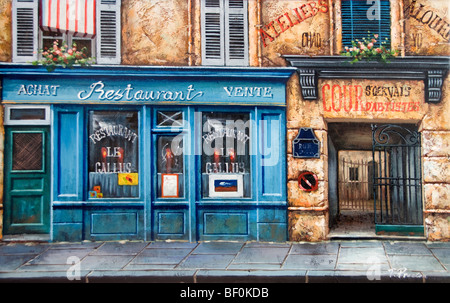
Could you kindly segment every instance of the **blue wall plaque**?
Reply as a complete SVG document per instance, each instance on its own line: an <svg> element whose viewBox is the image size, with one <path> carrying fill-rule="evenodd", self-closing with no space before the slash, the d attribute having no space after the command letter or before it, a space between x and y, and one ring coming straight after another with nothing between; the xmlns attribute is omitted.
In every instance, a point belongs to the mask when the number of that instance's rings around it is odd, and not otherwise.
<svg viewBox="0 0 450 303"><path fill-rule="evenodd" d="M298 136L293 140L293 158L320 158L320 141L316 137L312 128L300 128Z"/></svg>

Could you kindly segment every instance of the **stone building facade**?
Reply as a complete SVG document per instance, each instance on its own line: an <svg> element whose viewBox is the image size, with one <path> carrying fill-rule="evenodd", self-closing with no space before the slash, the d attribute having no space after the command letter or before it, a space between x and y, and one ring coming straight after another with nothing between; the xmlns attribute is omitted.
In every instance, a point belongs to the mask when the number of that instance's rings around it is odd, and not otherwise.
<svg viewBox="0 0 450 303"><path fill-rule="evenodd" d="M392 49L398 50L398 55L388 63L360 62L350 65L347 58L339 55L344 50L343 31L345 19L342 4L347 0L247 0L246 5L248 46L244 68L291 68L292 74L286 82L285 137L281 142L285 153L285 182L286 210L285 241L327 241L338 210L334 185L337 172L333 159L339 150L356 149L372 150L371 124L394 124L414 126L421 135L419 163L421 170L422 224L425 237L431 241L450 241L450 127L447 120L450 115L450 97L448 72L450 51L450 23L447 0L412 0L370 1L369 8L377 9L381 2L387 5L390 25L389 39ZM202 20L203 0L150 0L146 1L122 0L120 12L120 67L204 67ZM14 65L13 0L0 0L0 59L5 74L5 66ZM300 158L293 156L293 142L302 128L311 128L320 144L318 157ZM301 190L298 176L305 171L313 172L317 178L317 189L312 191ZM2 168L4 161L5 139L3 130L0 146ZM432 76L438 72L438 85L430 85ZM433 91L439 95L438 100L430 101ZM307 87L314 91L313 96L307 94ZM358 135L362 138L360 142L353 141ZM376 9L371 16L377 17Z"/></svg>

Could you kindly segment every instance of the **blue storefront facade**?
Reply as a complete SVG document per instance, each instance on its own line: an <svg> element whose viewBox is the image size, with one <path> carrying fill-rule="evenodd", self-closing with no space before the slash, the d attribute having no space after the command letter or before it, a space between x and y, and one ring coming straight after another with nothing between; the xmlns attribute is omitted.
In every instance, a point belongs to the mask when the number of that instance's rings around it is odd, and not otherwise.
<svg viewBox="0 0 450 303"><path fill-rule="evenodd" d="M129 67L92 67L87 69L59 70L49 73L44 68L13 64L2 64L1 69L3 87L2 102L5 107L5 191L10 193L4 204L4 235L30 233L48 235L51 241L114 240L182 240L186 241L231 240L287 241L286 152L286 83L294 70L289 68Z"/></svg>

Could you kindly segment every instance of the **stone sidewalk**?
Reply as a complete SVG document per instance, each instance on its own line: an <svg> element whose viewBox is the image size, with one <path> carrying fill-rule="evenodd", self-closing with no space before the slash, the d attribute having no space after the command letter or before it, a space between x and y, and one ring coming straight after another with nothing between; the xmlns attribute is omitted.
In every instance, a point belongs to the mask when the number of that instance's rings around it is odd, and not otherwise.
<svg viewBox="0 0 450 303"><path fill-rule="evenodd" d="M85 283L104 282L166 282L209 283L213 282L230 283L252 282L257 283L275 283L286 282L301 283L324 282L414 282L422 283L437 282L450 283L450 243L390 241L342 241L315 243L208 242L191 243L183 242L93 242L71 243L0 243L0 282L81 282Z"/></svg>

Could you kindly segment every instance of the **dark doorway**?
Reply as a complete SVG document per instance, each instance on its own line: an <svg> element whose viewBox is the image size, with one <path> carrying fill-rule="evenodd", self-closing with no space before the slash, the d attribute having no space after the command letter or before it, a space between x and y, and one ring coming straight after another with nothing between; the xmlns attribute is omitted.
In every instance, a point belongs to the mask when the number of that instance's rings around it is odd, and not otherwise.
<svg viewBox="0 0 450 303"><path fill-rule="evenodd" d="M399 235L406 221L393 222L393 216L399 217L401 211L402 218L409 219L418 219L421 215L421 197L414 195L420 191L421 181L420 183L421 174L419 170L420 156L417 152L417 147L420 151L420 142L414 147L403 151L404 142L395 141L396 148L387 150L377 147L372 130L374 125L367 123L328 123L329 137L329 173L330 237L372 237L377 235L390 234ZM401 125L400 127L412 132L418 136L417 127L413 125ZM406 222L415 228L419 227L422 222L411 220ZM391 208L390 202L395 200L397 207ZM391 221L381 221L381 216L386 219ZM391 157L397 158L393 161ZM409 231L408 235L412 235Z"/></svg>

